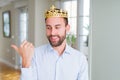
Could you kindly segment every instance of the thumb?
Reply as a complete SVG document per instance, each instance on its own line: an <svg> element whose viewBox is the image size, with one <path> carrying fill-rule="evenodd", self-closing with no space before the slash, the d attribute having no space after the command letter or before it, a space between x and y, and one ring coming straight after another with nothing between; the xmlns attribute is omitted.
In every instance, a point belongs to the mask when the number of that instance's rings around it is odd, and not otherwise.
<svg viewBox="0 0 120 80"><path fill-rule="evenodd" d="M19 50L17 46L15 45L11 45L12 48L16 50L15 51L19 52Z"/></svg>

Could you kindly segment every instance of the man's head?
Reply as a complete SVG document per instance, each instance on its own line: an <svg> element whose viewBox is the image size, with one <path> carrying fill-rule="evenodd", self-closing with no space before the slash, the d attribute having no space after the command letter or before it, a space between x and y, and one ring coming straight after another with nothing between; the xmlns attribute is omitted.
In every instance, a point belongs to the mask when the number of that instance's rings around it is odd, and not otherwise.
<svg viewBox="0 0 120 80"><path fill-rule="evenodd" d="M52 46L55 47L59 46L63 43L67 41L65 41L66 37L66 34L69 30L70 26L68 24L67 12L60 9L58 9L53 6L49 9L51 10L49 10L45 13L45 17L46 29L46 34L49 41Z"/></svg>

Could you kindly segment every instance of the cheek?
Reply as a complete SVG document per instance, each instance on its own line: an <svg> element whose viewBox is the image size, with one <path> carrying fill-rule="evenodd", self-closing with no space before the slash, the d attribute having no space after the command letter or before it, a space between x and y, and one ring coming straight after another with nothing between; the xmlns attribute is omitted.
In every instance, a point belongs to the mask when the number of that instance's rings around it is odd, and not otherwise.
<svg viewBox="0 0 120 80"><path fill-rule="evenodd" d="M46 35L49 36L50 35L50 31L48 30L46 30Z"/></svg>
<svg viewBox="0 0 120 80"><path fill-rule="evenodd" d="M63 33L67 32L66 31L66 28L64 28L60 31Z"/></svg>
<svg viewBox="0 0 120 80"><path fill-rule="evenodd" d="M63 36L64 35L66 34L66 30L65 29L60 31L59 32L58 34Z"/></svg>

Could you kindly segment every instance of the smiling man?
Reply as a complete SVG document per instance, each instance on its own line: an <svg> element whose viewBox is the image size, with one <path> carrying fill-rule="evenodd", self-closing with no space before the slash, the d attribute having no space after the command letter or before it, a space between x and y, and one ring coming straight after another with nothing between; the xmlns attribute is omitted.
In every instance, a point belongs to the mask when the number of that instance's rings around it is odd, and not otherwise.
<svg viewBox="0 0 120 80"><path fill-rule="evenodd" d="M68 15L66 11L59 9L53 6L45 13L46 35L48 39L49 43L49 44L44 45L37 48L34 48L34 47L31 42L25 41L18 47L16 45L12 45L13 48L19 53L22 58L21 78L21 80L88 80L88 64L86 58L83 54L78 51L67 45L66 40L66 33L69 32L70 28L70 26L68 23Z"/></svg>

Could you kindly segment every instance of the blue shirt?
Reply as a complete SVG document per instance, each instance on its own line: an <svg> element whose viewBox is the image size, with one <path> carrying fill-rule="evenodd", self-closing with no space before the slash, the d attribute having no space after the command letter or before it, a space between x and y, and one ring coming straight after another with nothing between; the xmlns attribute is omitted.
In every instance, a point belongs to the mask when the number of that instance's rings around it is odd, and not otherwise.
<svg viewBox="0 0 120 80"><path fill-rule="evenodd" d="M66 47L62 55L60 57L57 52L58 51L56 51L52 48L50 44L45 45L37 48L35 48L34 58L33 56L32 64L30 68L21 68L21 80L88 80L88 64L86 58L83 54L67 45L66 46Z"/></svg>

